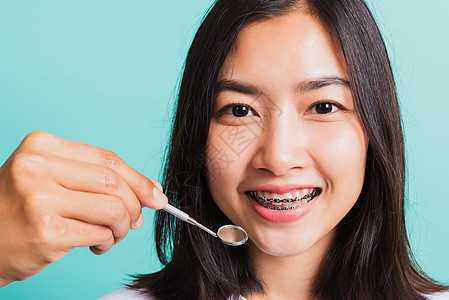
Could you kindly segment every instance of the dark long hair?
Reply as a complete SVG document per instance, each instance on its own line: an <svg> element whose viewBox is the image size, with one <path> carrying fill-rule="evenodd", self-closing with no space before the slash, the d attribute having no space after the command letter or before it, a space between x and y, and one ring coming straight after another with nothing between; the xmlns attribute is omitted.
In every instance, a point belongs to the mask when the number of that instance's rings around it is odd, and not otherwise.
<svg viewBox="0 0 449 300"><path fill-rule="evenodd" d="M420 269L411 252L405 226L404 205L405 171L404 146L401 122L393 75L383 40L373 17L363 0L218 0L210 10L197 31L186 59L170 141L166 154L166 163L162 183L171 203L181 208L201 223L213 229L230 222L215 204L207 188L204 155L218 75L225 59L243 27L257 20L273 18L300 8L319 17L339 41L346 60L354 102L369 140L364 186L357 202L338 226L338 232L332 246L323 260L312 290L317 299L423 299L422 294L428 294L448 289L433 281ZM152 295L157 299L225 299L233 295L242 295L263 291L263 283L258 276L244 247L227 247L195 227L179 221L163 211L158 211L155 220L155 239L158 258L165 267L157 273L138 276L129 286Z"/></svg>

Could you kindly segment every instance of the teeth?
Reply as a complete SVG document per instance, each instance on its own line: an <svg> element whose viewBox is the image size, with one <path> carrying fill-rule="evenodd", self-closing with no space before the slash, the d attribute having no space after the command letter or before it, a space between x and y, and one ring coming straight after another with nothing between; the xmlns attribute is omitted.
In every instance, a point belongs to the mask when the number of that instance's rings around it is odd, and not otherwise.
<svg viewBox="0 0 449 300"><path fill-rule="evenodd" d="M317 188L297 190L292 193L280 194L271 193L259 191L252 191L248 193L252 196L258 203L264 207L275 210L286 210L293 209L299 206L309 202L315 197L317 192ZM268 196L270 193L271 197Z"/></svg>
<svg viewBox="0 0 449 300"><path fill-rule="evenodd" d="M253 191L260 197L265 197L269 199L300 199L304 197L306 195L311 193L314 189L313 188L311 189L297 189L288 193L283 194L273 193L265 191Z"/></svg>
<svg viewBox="0 0 449 300"><path fill-rule="evenodd" d="M287 193L283 195L284 196L280 198L286 198L291 199L296 197L291 194L293 193Z"/></svg>

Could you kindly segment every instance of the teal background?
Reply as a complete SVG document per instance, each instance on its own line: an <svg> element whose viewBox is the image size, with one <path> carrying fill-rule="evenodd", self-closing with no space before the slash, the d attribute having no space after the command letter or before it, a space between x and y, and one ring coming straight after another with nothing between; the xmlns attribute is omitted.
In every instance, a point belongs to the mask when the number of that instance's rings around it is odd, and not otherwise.
<svg viewBox="0 0 449 300"><path fill-rule="evenodd" d="M159 179L162 157L168 136L170 117L183 62L193 35L212 0L119 1L105 0L52 1L0 0L0 163L3 164L25 135L34 130L43 130L59 136L112 150L138 171L151 178ZM431 5L422 1L400 0L389 1L371 0L369 4L375 14L386 40L395 73L402 110L406 137L409 180L408 191L407 220L413 251L424 269L437 280L449 283L449 241L447 231L449 227L449 203L447 193L448 147L449 119L445 110L448 100L449 40L446 35L449 28L449 0L433 0ZM76 249L37 275L23 282L16 282L0 289L0 299L94 299L120 286L128 280L127 274L150 272L160 269L153 247L151 220L152 212L145 210L146 223L142 229L130 232L124 240L105 255L95 256L86 249Z"/></svg>

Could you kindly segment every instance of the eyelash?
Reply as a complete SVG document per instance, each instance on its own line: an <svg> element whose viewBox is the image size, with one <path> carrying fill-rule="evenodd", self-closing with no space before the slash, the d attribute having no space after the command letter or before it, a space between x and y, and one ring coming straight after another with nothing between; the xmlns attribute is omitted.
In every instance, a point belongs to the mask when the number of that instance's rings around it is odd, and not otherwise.
<svg viewBox="0 0 449 300"><path fill-rule="evenodd" d="M317 105L321 104L325 104L327 103L332 105L336 107L340 110L344 112L348 111L348 109L344 107L344 106L337 102L330 100L320 100L322 101L318 101L312 104L308 110L308 111L312 109L312 108L316 108ZM328 114L333 113L333 111L329 113L325 113ZM326 114L321 114L324 115Z"/></svg>
<svg viewBox="0 0 449 300"><path fill-rule="evenodd" d="M253 112L253 114L257 116L258 115L252 107L244 103L240 102L233 102L228 104L222 108L217 113L219 117L223 116L227 110L232 108L236 106L242 106L246 107ZM311 105L307 111L309 111L313 108L316 108L317 105L324 104L328 103L336 107L342 111L344 111L345 112L349 110L343 106L339 103L331 100L323 100L315 102ZM333 111L329 113L325 113L328 114L333 113ZM326 114L321 114L324 115Z"/></svg>
<svg viewBox="0 0 449 300"><path fill-rule="evenodd" d="M240 102L233 102L228 104L219 110L217 114L218 114L219 117L223 116L225 114L226 110L230 109L236 106L242 106L247 107L251 112L252 110L253 114L257 116L258 115L252 107L244 103Z"/></svg>

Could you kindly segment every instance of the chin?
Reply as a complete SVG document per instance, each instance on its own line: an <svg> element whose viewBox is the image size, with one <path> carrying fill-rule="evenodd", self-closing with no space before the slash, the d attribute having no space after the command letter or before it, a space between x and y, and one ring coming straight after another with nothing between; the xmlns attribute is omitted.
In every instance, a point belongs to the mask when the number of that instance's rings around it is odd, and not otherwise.
<svg viewBox="0 0 449 300"><path fill-rule="evenodd" d="M306 255L307 256L323 255L330 246L336 231L335 230L327 231L320 231L319 228L315 228L316 230L301 234L303 235L298 234L298 228L293 229L293 228L288 229L284 228L281 232L277 230L270 231L269 229L262 232L254 232L250 238L251 243L249 245L251 251L253 251L276 257L290 257Z"/></svg>
<svg viewBox="0 0 449 300"><path fill-rule="evenodd" d="M271 234L264 234L261 238L257 237L250 238L251 243L250 247L271 256L284 257L288 257L293 256L300 255L305 253L312 248L315 243L307 240L294 238L293 240L290 235L284 235L277 233L273 233Z"/></svg>

